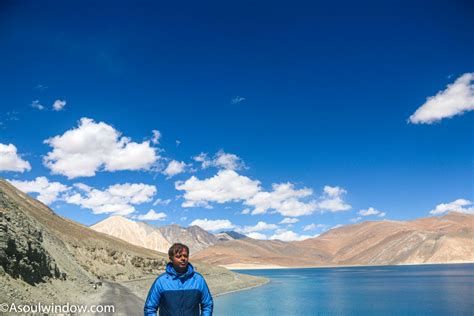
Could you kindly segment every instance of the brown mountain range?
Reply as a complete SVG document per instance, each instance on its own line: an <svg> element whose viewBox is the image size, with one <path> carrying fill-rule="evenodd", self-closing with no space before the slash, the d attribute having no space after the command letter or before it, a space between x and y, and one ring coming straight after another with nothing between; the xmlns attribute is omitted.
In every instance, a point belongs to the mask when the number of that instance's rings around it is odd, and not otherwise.
<svg viewBox="0 0 474 316"><path fill-rule="evenodd" d="M274 266L293 267L339 265L382 265L405 264L440 263L474 262L474 215L453 212L444 216L424 218L406 222L398 221L385 221L365 222L333 229L317 237L301 241L290 242L255 240L248 238L220 243L202 250L193 258L211 263L229 267L253 265L258 266Z"/></svg>

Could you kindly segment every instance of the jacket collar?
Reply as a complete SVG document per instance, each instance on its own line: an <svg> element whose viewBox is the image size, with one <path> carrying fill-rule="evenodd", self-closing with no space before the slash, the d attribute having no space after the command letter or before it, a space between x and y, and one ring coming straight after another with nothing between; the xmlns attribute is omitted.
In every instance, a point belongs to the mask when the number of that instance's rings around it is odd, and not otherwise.
<svg viewBox="0 0 474 316"><path fill-rule="evenodd" d="M184 273L180 274L176 272L172 264L170 263L168 263L166 267L166 273L172 276L173 278L186 279L190 277L194 274L194 268L192 264L190 263L188 263L187 271Z"/></svg>

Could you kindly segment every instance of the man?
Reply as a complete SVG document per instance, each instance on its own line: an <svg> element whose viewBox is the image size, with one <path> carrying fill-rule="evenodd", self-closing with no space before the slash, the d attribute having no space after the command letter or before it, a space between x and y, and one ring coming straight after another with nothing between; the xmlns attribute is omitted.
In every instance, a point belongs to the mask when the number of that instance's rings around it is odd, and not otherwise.
<svg viewBox="0 0 474 316"><path fill-rule="evenodd" d="M181 316L196 315L211 316L213 309L213 299L206 283L202 275L194 271L192 264L188 262L189 256L189 249L186 245L179 243L175 243L170 248L168 252L170 262L166 267L166 272L158 277L150 288L144 308L144 315L156 315L159 307L159 316Z"/></svg>

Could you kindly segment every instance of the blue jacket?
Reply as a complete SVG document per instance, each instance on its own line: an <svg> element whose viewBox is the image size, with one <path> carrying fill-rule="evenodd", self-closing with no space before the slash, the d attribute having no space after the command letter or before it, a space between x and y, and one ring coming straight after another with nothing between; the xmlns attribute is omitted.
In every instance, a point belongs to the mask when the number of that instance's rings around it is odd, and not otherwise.
<svg viewBox="0 0 474 316"><path fill-rule="evenodd" d="M191 264L188 264L187 272L183 274L178 274L173 267L171 263L168 263L165 273L159 276L155 281L150 289L145 303L144 310L144 315L156 315L159 307L159 316L183 316L200 315L201 309L201 315L208 316L212 316L213 306L213 299L206 283L202 275L196 272Z"/></svg>

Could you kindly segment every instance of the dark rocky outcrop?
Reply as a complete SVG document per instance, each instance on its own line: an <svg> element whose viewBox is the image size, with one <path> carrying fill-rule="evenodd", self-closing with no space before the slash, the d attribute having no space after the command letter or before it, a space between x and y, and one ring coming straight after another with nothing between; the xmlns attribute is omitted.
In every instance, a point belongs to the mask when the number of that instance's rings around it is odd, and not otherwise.
<svg viewBox="0 0 474 316"><path fill-rule="evenodd" d="M7 199L4 193L0 191L0 233L0 265L5 273L9 274L12 278L20 278L30 284L34 284L44 282L50 278L66 278L66 274L61 272L55 261L43 246L43 234L41 229L35 226L34 221L25 216L21 216L17 207ZM15 211L9 212L5 212L6 209L14 209Z"/></svg>

